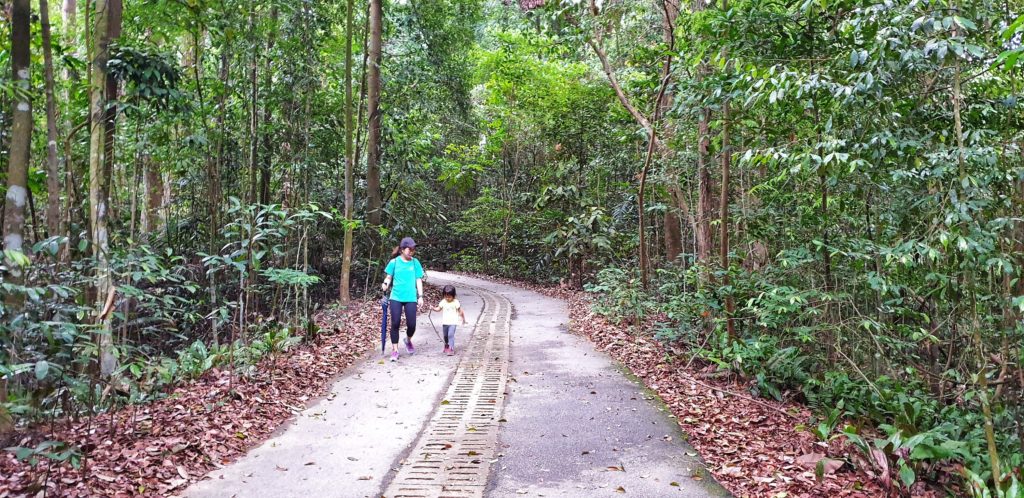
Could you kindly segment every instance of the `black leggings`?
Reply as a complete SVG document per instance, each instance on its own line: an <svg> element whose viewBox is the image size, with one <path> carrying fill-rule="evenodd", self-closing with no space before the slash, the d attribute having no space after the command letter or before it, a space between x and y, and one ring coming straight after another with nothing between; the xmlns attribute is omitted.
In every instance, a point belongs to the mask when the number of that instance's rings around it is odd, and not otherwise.
<svg viewBox="0 0 1024 498"><path fill-rule="evenodd" d="M407 336L410 340L415 333L417 304L416 302L400 302L393 300L389 300L390 330L390 336L392 344L398 344L399 338L399 330L401 319L400 314L404 308L407 330Z"/></svg>

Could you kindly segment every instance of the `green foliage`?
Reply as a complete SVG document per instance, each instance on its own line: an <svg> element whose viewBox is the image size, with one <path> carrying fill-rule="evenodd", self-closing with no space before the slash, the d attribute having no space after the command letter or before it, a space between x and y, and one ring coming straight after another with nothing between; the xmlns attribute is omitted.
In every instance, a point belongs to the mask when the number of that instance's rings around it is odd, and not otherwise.
<svg viewBox="0 0 1024 498"><path fill-rule="evenodd" d="M955 429L952 424L946 424L918 432L909 432L886 425L880 427L888 437L881 439L876 439L870 443L859 435L853 427L847 427L841 434L864 454L866 460L887 476L891 467L898 477L897 485L909 490L920 478L930 466L942 461L969 456L963 443L950 438L949 433Z"/></svg>
<svg viewBox="0 0 1024 498"><path fill-rule="evenodd" d="M598 295L598 311L636 325L656 318L656 336L690 348L690 354L747 378L757 395L804 397L819 413L816 437L831 438L843 421L883 428L885 441L863 444L869 461L884 462L903 490L951 462L965 466L964 485L979 497L1011 493L1021 466L1022 387L1014 374L1024 368L1022 194L1021 36L1024 17L1015 3L890 1L776 2L741 0L679 12L671 48L661 32L663 9L651 2L602 2L548 1L527 12L501 1L390 2L386 8L381 117L382 226L367 225L363 158L356 160L355 218L348 225L337 214L345 202L338 145L345 130L343 46L352 33L344 33L345 6L339 2L191 1L131 3L108 69L123 87L113 145L109 266L118 289L108 330L95 324L103 296L90 294L98 265L90 251L86 176L69 167L63 232L75 239L45 238L37 213L26 227L27 240L43 239L25 253L5 252L0 317L0 372L14 380L6 410L26 423L84 408L91 413L159 397L174 383L223 366L248 374L261 359L293 346L302 331L311 337L314 303L335 298L343 230L356 233L357 281L370 288L395 237L416 235L426 264L590 288ZM57 80L60 150L68 165L86 164L90 135L65 128L88 121L90 83L82 77ZM102 334L111 334L120 364L118 389L104 399L102 380L91 375ZM663 103L655 130L665 146L650 161L644 207L638 205L638 186L649 134L621 100L649 119ZM720 159L732 153L727 262L719 262ZM57 72L86 70L84 39L55 44ZM0 73L0 93L42 96L41 60L35 57L30 88L16 88ZM984 423L991 422L1004 476L991 476ZM657 271L646 290L636 270L638 249L647 250ZM683 254L671 262L664 258L667 228L680 229ZM46 171L35 168L28 181L38 206L45 197ZM714 234L707 254L697 254L697 227L707 221ZM46 157L47 138L36 132L31 157ZM642 249L636 223L641 207L648 221ZM668 66L666 99L655 102ZM357 123L356 139L364 140L367 123ZM46 129L37 110L35 130ZM24 280L5 279L20 269Z"/></svg>
<svg viewBox="0 0 1024 498"><path fill-rule="evenodd" d="M30 448L26 447L9 447L4 450L13 453L17 459L27 462L33 467L39 464L41 457L53 462L62 463L66 462L76 469L80 468L82 463L82 454L79 448L71 446L64 442L47 440L41 442L34 447Z"/></svg>
<svg viewBox="0 0 1024 498"><path fill-rule="evenodd" d="M180 70L168 55L157 53L149 49L116 45L111 48L111 54L107 64L108 72L128 87L126 100L137 100L149 103L157 111L171 110L180 112L188 104L183 95L178 89L182 76Z"/></svg>
<svg viewBox="0 0 1024 498"><path fill-rule="evenodd" d="M288 268L266 268L259 273L272 283L290 286L296 286L302 288L306 288L320 282L320 277L314 275L310 275L302 271Z"/></svg>
<svg viewBox="0 0 1024 498"><path fill-rule="evenodd" d="M761 394L768 395L778 400L782 400L782 389L799 387L809 378L808 365L810 359L795 347L780 347L778 338L767 336L745 339L741 341L731 341L726 333L718 332L711 342L712 347L695 350L697 355L724 369L732 370L756 381L755 386L752 390L755 395Z"/></svg>
<svg viewBox="0 0 1024 498"><path fill-rule="evenodd" d="M554 248L554 257L565 256L572 258L593 257L599 259L604 259L611 255L613 251L611 242L616 235L615 229L611 227L610 218L600 207L589 207L581 217L571 216L562 224L544 238L544 243Z"/></svg>
<svg viewBox="0 0 1024 498"><path fill-rule="evenodd" d="M293 336L288 328L272 328L252 343L252 348L264 354L274 355L288 350L301 342L301 337Z"/></svg>
<svg viewBox="0 0 1024 498"><path fill-rule="evenodd" d="M178 365L176 371L179 375L183 376L188 379L195 379L201 376L218 362L220 355L216 352L212 353L202 341L196 341L186 349L183 350L178 353Z"/></svg>
<svg viewBox="0 0 1024 498"><path fill-rule="evenodd" d="M596 283L587 286L586 291L595 293L599 296L594 308L596 312L610 318L613 322L624 318L629 319L635 325L639 325L653 309L653 303L640 286L638 272L613 268L601 269L596 276Z"/></svg>

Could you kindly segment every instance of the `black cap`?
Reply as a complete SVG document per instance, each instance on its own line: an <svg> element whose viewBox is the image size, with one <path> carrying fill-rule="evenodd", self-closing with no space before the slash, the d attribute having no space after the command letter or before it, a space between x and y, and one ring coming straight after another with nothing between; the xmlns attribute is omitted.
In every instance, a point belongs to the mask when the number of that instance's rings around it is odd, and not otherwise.
<svg viewBox="0 0 1024 498"><path fill-rule="evenodd" d="M401 249L410 248L415 248L416 244L414 240L410 237L404 237L400 242L400 247Z"/></svg>

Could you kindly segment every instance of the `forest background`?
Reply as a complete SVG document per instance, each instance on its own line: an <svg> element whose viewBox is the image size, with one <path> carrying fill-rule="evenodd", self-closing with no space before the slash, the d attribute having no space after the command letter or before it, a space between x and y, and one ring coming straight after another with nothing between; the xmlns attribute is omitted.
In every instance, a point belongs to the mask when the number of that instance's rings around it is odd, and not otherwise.
<svg viewBox="0 0 1024 498"><path fill-rule="evenodd" d="M803 400L819 414L807 429L823 440L846 438L904 494L922 480L976 496L1020 496L1024 450L1024 248L1021 80L1022 5L1008 0L605 1L387 0L61 0L3 0L0 54L0 170L3 182L3 306L0 318L0 435L45 421L94 415L163 397L173 385L220 366L246 376L264 356L320 334L310 316L320 307L344 305L374 289L396 238L416 236L426 267L489 274L593 291L598 310L639 334L654 334L680 355L743 378L755 395ZM20 458L77 459L78 448L54 441L32 448L11 448Z"/></svg>

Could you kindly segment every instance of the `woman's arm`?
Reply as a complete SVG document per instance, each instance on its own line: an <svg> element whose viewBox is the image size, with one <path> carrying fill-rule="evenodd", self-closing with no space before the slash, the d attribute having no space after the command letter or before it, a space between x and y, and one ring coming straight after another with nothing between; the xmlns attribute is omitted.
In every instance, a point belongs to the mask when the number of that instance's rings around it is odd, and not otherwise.
<svg viewBox="0 0 1024 498"><path fill-rule="evenodd" d="M392 279L392 275L386 275L386 276L382 284L382 290L387 291Z"/></svg>
<svg viewBox="0 0 1024 498"><path fill-rule="evenodd" d="M416 283L417 301L419 306L423 306L423 283L422 278L416 279Z"/></svg>

